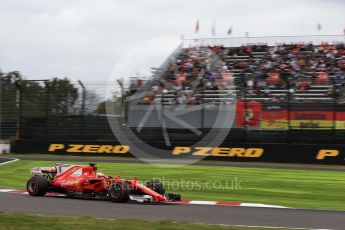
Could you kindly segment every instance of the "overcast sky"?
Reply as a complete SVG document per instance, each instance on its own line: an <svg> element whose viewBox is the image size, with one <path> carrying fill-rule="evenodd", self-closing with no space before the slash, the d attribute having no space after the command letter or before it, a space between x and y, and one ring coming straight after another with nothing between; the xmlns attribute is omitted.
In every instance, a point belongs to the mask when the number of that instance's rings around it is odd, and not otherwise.
<svg viewBox="0 0 345 230"><path fill-rule="evenodd" d="M74 80L80 79L86 81L106 81L116 68L117 64L128 58L128 54L141 54L151 49L165 53L177 46L181 34L188 36L194 35L195 24L196 20L200 20L200 36L211 36L211 25L215 20L217 36L224 37L230 25L234 28L231 36L243 36L248 31L250 36L285 35L323 34L342 34L345 27L345 0L339 0L239 0L215 0L209 1L199 0L79 0L0 0L0 69L4 72L15 70L19 70L29 79L37 79L68 76ZM317 31L317 23L322 24L322 29Z"/></svg>

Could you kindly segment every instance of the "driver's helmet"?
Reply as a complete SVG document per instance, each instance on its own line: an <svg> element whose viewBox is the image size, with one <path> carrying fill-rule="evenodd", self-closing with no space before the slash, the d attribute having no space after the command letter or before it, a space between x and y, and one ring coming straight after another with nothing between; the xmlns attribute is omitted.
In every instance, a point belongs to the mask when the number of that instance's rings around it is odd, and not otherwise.
<svg viewBox="0 0 345 230"><path fill-rule="evenodd" d="M105 174L101 173L102 172L97 172L96 175L98 177L105 177Z"/></svg>

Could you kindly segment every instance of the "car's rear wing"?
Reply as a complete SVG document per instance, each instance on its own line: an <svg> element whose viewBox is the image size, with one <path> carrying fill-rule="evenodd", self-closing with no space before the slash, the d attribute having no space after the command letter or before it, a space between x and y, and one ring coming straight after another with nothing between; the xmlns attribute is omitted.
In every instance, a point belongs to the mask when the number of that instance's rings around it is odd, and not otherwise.
<svg viewBox="0 0 345 230"><path fill-rule="evenodd" d="M45 173L56 173L57 171L58 170L54 167L34 167L33 169L32 167L31 174L34 175L41 175Z"/></svg>

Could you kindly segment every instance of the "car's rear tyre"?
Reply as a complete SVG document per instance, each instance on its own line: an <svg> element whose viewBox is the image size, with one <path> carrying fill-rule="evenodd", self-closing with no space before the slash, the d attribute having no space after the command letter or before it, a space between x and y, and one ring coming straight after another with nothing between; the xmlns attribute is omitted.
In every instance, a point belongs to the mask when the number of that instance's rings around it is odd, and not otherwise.
<svg viewBox="0 0 345 230"><path fill-rule="evenodd" d="M40 175L36 175L32 177L27 181L26 189L30 196L43 196L47 193L48 189L49 183L47 180L47 179Z"/></svg>
<svg viewBox="0 0 345 230"><path fill-rule="evenodd" d="M163 183L158 180L154 180L146 182L145 186L160 194L160 195L164 195L165 193L165 189Z"/></svg>
<svg viewBox="0 0 345 230"><path fill-rule="evenodd" d="M117 182L113 184L109 190L109 196L112 202L119 203L127 202L129 199L130 190L128 184L125 182Z"/></svg>

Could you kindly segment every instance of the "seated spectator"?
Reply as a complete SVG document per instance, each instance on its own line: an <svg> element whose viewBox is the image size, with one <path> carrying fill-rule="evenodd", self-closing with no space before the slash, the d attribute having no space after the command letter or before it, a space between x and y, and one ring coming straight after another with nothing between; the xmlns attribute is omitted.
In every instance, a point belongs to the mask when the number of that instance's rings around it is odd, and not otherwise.
<svg viewBox="0 0 345 230"><path fill-rule="evenodd" d="M318 78L314 81L321 84L326 82L328 79L328 73L323 71L319 73Z"/></svg>
<svg viewBox="0 0 345 230"><path fill-rule="evenodd" d="M178 104L186 104L187 100L187 98L185 94L181 94L177 99Z"/></svg>
<svg viewBox="0 0 345 230"><path fill-rule="evenodd" d="M269 78L266 80L267 82L272 84L273 83L278 83L280 79L279 78L279 73L273 72L268 74Z"/></svg>

